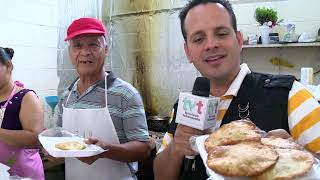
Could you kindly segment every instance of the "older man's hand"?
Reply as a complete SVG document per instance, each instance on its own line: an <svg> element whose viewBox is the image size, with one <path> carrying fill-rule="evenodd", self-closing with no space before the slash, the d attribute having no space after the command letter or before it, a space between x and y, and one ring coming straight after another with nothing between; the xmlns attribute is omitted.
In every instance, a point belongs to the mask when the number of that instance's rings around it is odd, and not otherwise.
<svg viewBox="0 0 320 180"><path fill-rule="evenodd" d="M100 140L96 138L87 138L89 139L85 140L85 143L91 145L89 144L93 144L99 146L104 149L107 150L108 148L108 146L109 144Z"/></svg>
<svg viewBox="0 0 320 180"><path fill-rule="evenodd" d="M87 138L89 139L85 140L85 143L91 145L89 144L93 144L99 146L104 149L109 149L107 148L108 144L95 138ZM90 165L94 163L94 162L100 158L102 158L101 155L102 154L100 154L93 156L89 157L85 157L77 158L81 161L85 163Z"/></svg>

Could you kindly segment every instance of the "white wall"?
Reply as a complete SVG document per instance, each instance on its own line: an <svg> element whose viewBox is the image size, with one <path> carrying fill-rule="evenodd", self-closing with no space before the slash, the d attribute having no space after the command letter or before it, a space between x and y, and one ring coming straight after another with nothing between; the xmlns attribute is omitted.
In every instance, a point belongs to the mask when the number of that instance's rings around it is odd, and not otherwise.
<svg viewBox="0 0 320 180"><path fill-rule="evenodd" d="M44 97L50 95L57 95L57 88L59 80L57 74L57 45L58 33L57 10L58 2L56 1L44 0L32 0L28 1L16 0L0 0L1 7L0 14L0 46L5 47L10 47L14 49L15 53L12 61L14 65L13 76L14 80L18 80L23 82L27 88L35 90L42 102L45 109L45 125L50 126L49 118L50 107L44 102Z"/></svg>
<svg viewBox="0 0 320 180"><path fill-rule="evenodd" d="M283 0L285 1L259 3L237 4L233 6L238 20L238 27L244 34L253 33L259 34L257 26L258 25L253 16L254 12L257 7L270 7L277 10L279 19L289 20L296 24L296 33L308 32L311 36L316 37L317 34L320 27L320 12L319 14L320 1L316 0L300 1L302 0ZM243 50L243 61L249 64L253 70L261 72L277 74L290 74L294 75L298 78L300 78L300 71L301 67L313 67L315 72L320 69L320 46L316 47L302 47L280 48L249 48ZM282 66L278 66L271 64L270 59L273 57L278 57L282 58L295 67L291 68ZM315 75L315 84L320 84L320 75Z"/></svg>
<svg viewBox="0 0 320 180"><path fill-rule="evenodd" d="M36 90L37 94L42 97L51 94L56 95L56 89L58 81L56 70L57 66L57 39L58 35L57 12L57 1L31 0L33 1L9 0L0 0L1 6L0 17L0 39L2 47L12 47L15 51L13 60L14 68L14 72L13 76L15 80L20 80L29 88Z"/></svg>
<svg viewBox="0 0 320 180"><path fill-rule="evenodd" d="M73 20L84 16L101 18L101 4L102 0L30 0L26 1L20 0L0 0L1 7L0 14L0 47L12 47L15 52L13 59L14 69L13 76L14 80L19 80L23 82L27 88L35 90L42 102L45 109L45 126L49 127L53 126L55 117L52 117L50 108L45 102L44 97L51 95L60 95L76 76L74 69L70 64L66 50L67 45L64 41L67 27Z"/></svg>

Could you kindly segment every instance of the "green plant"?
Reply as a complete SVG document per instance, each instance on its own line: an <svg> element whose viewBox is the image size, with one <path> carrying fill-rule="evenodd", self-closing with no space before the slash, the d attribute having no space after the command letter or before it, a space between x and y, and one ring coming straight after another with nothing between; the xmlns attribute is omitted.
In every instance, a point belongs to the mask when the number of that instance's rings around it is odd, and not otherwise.
<svg viewBox="0 0 320 180"><path fill-rule="evenodd" d="M257 22L259 22L260 25L265 25L263 24L268 23L269 26L273 26L276 25L277 20L278 18L277 11L273 10L275 9L269 8L257 8L255 11L255 18ZM270 21L273 24L269 24Z"/></svg>

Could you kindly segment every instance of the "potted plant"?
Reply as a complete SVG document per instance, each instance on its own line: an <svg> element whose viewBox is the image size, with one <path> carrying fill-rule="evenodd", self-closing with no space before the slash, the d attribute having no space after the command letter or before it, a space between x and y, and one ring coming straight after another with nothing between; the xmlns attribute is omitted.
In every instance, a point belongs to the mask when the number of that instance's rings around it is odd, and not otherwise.
<svg viewBox="0 0 320 180"><path fill-rule="evenodd" d="M271 8L266 8L262 7L264 8L257 8L255 11L255 15L254 15L256 20L260 25L259 30L260 28L261 38L262 44L268 44L269 42L269 35L272 31L272 27L275 26L278 19L277 11Z"/></svg>
<svg viewBox="0 0 320 180"><path fill-rule="evenodd" d="M278 19L277 13L278 12L271 8L266 8L262 7L264 8L257 8L255 11L255 18L257 22L259 22L260 25L268 25L270 27L275 26Z"/></svg>

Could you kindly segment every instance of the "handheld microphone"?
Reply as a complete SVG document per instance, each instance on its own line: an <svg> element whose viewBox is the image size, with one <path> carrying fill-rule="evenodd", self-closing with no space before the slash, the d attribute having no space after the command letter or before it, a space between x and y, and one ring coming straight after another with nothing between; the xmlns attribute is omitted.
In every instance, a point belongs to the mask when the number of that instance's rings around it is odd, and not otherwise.
<svg viewBox="0 0 320 180"><path fill-rule="evenodd" d="M176 123L182 124L193 128L201 130L205 130L215 126L216 123L217 109L219 98L215 97L209 97L210 91L210 82L208 78L202 77L197 77L193 87L192 93L181 92L179 96L178 106L177 110L176 119Z"/></svg>
<svg viewBox="0 0 320 180"><path fill-rule="evenodd" d="M176 118L176 122L196 129L203 130L208 129L215 126L216 123L217 109L219 98L213 97L209 97L210 93L210 80L204 77L197 77L193 87L192 94L188 93L180 93ZM191 170L193 165L195 156L186 156L184 164L184 172L187 172Z"/></svg>

